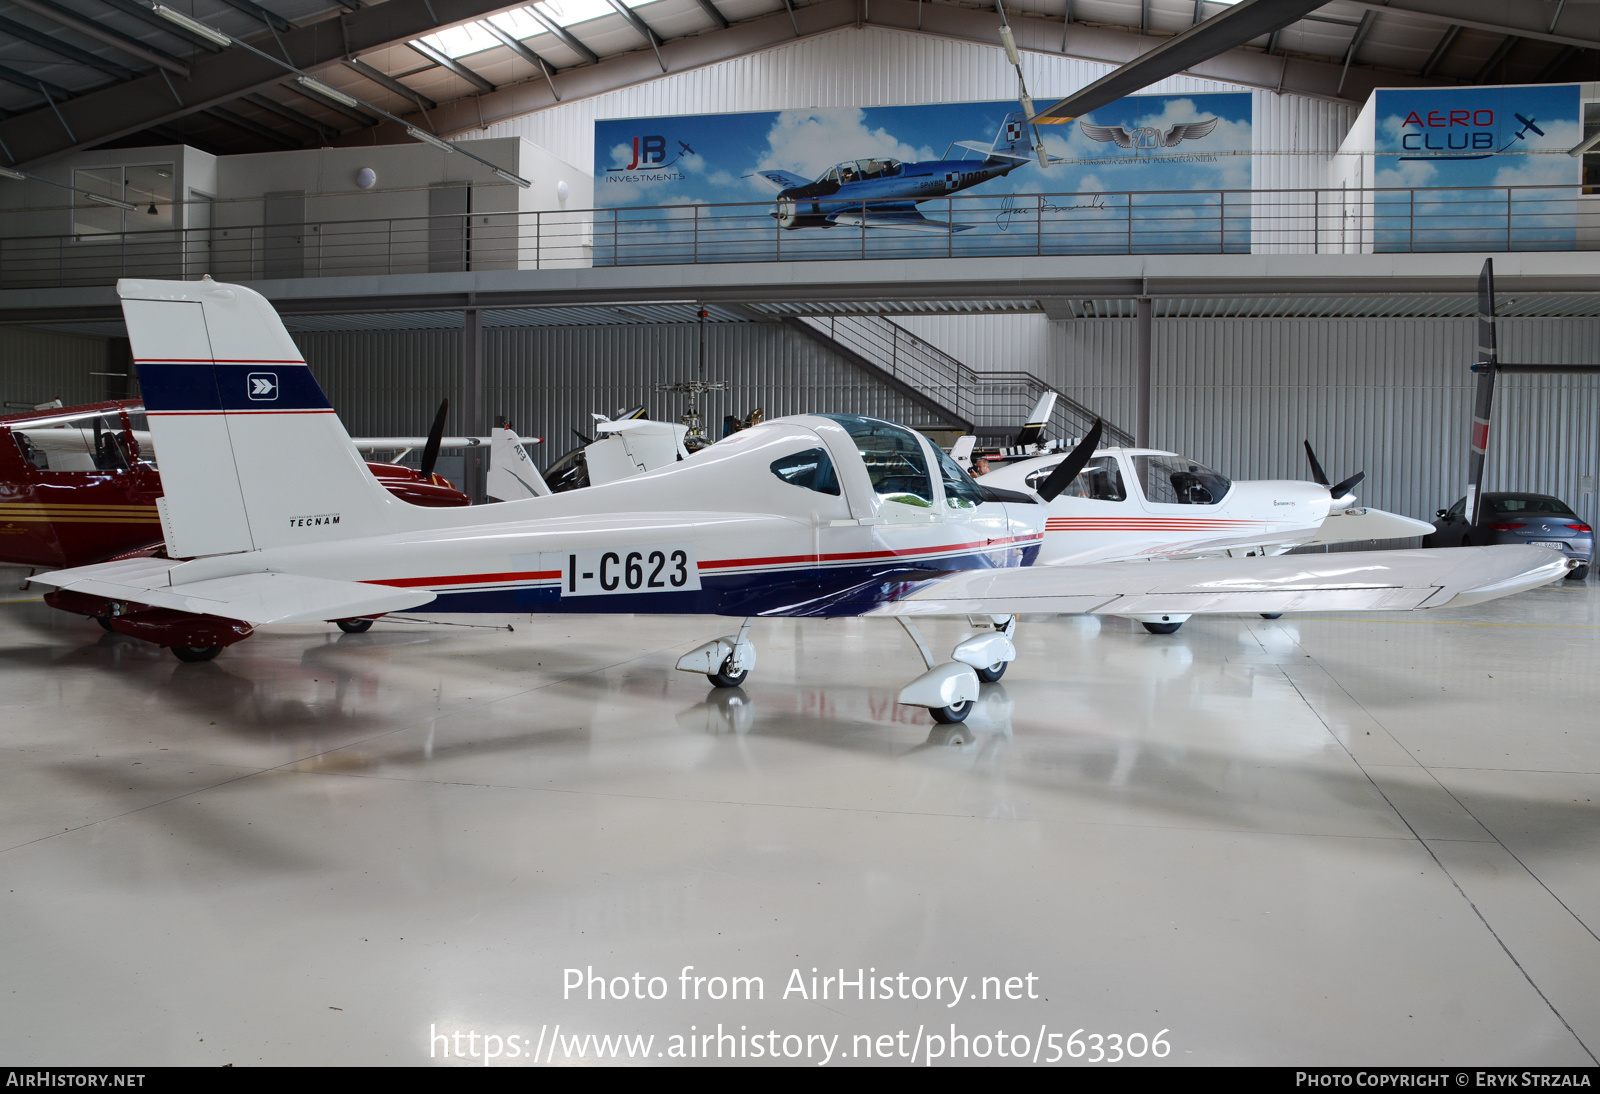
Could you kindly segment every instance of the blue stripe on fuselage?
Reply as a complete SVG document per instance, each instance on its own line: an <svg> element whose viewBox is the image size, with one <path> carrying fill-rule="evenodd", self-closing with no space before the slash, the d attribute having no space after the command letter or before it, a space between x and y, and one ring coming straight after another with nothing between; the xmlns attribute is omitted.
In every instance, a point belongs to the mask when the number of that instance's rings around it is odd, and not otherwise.
<svg viewBox="0 0 1600 1094"><path fill-rule="evenodd" d="M830 617L859 615L884 602L896 600L919 585L956 571L1032 565L1041 547L1035 544L914 563L889 558L880 564L716 575L701 574L702 589L695 591L562 597L558 585L441 592L435 600L414 610L414 614L457 613L536 613L597 614L606 613L801 616Z"/></svg>

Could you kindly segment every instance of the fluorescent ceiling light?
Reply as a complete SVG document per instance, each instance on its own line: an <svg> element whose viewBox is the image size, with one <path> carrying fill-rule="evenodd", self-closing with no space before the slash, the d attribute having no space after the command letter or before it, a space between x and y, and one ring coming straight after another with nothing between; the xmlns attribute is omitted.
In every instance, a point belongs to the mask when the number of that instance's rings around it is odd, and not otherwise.
<svg viewBox="0 0 1600 1094"><path fill-rule="evenodd" d="M1009 25L1002 24L998 31L1009 60L1014 66L1020 66L1020 56L1014 40L1013 32Z"/></svg>
<svg viewBox="0 0 1600 1094"><path fill-rule="evenodd" d="M0 167L0 177L21 181L26 180L28 176L21 172L8 168Z"/></svg>
<svg viewBox="0 0 1600 1094"><path fill-rule="evenodd" d="M227 47L233 45L233 40L226 34L162 4L157 3L152 5L152 11L161 17L219 46Z"/></svg>
<svg viewBox="0 0 1600 1094"><path fill-rule="evenodd" d="M299 76L296 81L306 88L322 96L349 107L358 108L364 105L357 99L310 76Z"/></svg>
<svg viewBox="0 0 1600 1094"><path fill-rule="evenodd" d="M138 211L138 207L131 203L107 196L94 193L86 193L85 197L90 201L120 208L126 211Z"/></svg>
<svg viewBox="0 0 1600 1094"><path fill-rule="evenodd" d="M1600 145L1600 131L1599 130L1569 151L1569 155L1575 157L1579 157L1595 148L1597 144Z"/></svg>
<svg viewBox="0 0 1600 1094"><path fill-rule="evenodd" d="M407 133L414 139L435 147L443 151L452 153L456 151L452 144L432 134L413 126L407 126Z"/></svg>
<svg viewBox="0 0 1600 1094"><path fill-rule="evenodd" d="M531 187L531 181L523 178L505 169L496 167L492 169L496 175L505 180L513 183L524 189Z"/></svg>

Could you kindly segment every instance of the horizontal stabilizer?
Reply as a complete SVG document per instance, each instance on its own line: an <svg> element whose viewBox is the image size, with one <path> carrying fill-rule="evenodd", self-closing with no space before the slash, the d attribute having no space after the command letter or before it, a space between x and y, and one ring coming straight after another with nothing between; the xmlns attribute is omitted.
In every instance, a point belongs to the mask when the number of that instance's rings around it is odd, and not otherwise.
<svg viewBox="0 0 1600 1094"><path fill-rule="evenodd" d="M412 608L433 600L436 594L429 590L409 589L276 572L258 572L211 578L174 585L167 584L176 564L161 559L134 559L60 571L34 578L37 583L94 597L244 621L256 625L320 621L378 614Z"/></svg>
<svg viewBox="0 0 1600 1094"><path fill-rule="evenodd" d="M830 218L836 224L854 227L863 226L873 228L945 233L970 230L971 225L956 225L923 217L920 213L913 210L899 211L869 211L864 216L857 212L840 213Z"/></svg>
<svg viewBox="0 0 1600 1094"><path fill-rule="evenodd" d="M872 610L873 615L1057 614L1215 614L1323 611L1385 611L1470 605L1550 583L1568 572L1565 558L1549 549L1517 545L1487 547L1244 558L1037 566L1015 569L965 571L922 586L904 598Z"/></svg>

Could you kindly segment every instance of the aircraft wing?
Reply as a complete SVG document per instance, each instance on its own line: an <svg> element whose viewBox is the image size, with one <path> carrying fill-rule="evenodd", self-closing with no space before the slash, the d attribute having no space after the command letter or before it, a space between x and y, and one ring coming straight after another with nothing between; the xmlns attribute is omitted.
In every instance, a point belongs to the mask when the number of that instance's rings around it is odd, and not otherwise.
<svg viewBox="0 0 1600 1094"><path fill-rule="evenodd" d="M1118 615L1272 613L1299 611L1387 611L1471 605L1549 583L1565 576L1568 562L1557 552L1531 546L1502 545L1468 548L1046 566L966 571L919 587L900 600L880 606L868 614L893 616L1040 613Z"/></svg>
<svg viewBox="0 0 1600 1094"><path fill-rule="evenodd" d="M1432 524L1373 508L1357 507L1342 509L1335 507L1313 537L1302 542L1309 545L1314 545L1371 540L1396 539L1431 535L1435 530Z"/></svg>
<svg viewBox="0 0 1600 1094"><path fill-rule="evenodd" d="M863 226L875 228L944 233L970 230L971 225L956 225L927 218L913 208L901 209L875 209L869 206L864 216L859 212L843 212L830 217L835 224L856 227Z"/></svg>
<svg viewBox="0 0 1600 1094"><path fill-rule="evenodd" d="M754 176L776 192L809 185L813 180L805 178L790 172L779 170L766 170L755 172Z"/></svg>
<svg viewBox="0 0 1600 1094"><path fill-rule="evenodd" d="M259 572L171 584L171 574L177 564L167 559L131 559L53 572L35 577L35 583L99 598L245 621L253 625L322 621L398 611L424 604L436 598L431 590L404 588L275 572Z"/></svg>

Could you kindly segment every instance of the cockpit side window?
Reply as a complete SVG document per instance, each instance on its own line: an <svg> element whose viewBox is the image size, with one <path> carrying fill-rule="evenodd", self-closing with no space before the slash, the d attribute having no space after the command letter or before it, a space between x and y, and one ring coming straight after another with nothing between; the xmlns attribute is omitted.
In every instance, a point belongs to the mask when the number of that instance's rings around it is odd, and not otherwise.
<svg viewBox="0 0 1600 1094"><path fill-rule="evenodd" d="M840 496L840 489L832 462L826 451L820 448L813 448L779 458L770 465L773 473L784 482L797 487L835 496Z"/></svg>
<svg viewBox="0 0 1600 1094"><path fill-rule="evenodd" d="M1231 487L1231 480L1191 460L1174 456L1139 455L1133 457L1135 471L1149 503L1208 505L1220 503Z"/></svg>
<svg viewBox="0 0 1600 1094"><path fill-rule="evenodd" d="M880 499L925 508L933 506L933 491L919 436L906 429L883 421L848 415L822 415L844 427L850 434L863 461L874 490Z"/></svg>
<svg viewBox="0 0 1600 1094"><path fill-rule="evenodd" d="M1126 491L1116 457L1106 456L1091 460L1060 496L1119 502L1126 500ZM1024 481L1030 489L1037 491L1060 464L1052 463L1029 474Z"/></svg>
<svg viewBox="0 0 1600 1094"><path fill-rule="evenodd" d="M839 168L835 167L826 172L818 181L823 182L838 182L840 175Z"/></svg>

